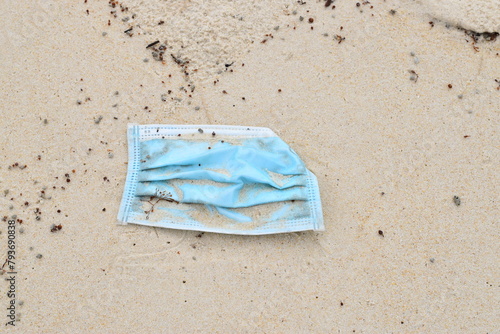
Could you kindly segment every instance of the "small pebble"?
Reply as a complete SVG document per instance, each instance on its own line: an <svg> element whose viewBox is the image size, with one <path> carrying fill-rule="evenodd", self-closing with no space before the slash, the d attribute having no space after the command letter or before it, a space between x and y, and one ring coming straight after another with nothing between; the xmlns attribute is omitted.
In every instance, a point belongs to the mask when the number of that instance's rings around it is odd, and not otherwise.
<svg viewBox="0 0 500 334"><path fill-rule="evenodd" d="M435 259L433 258L431 258L429 259L431 263L434 263L435 261Z"/></svg>
<svg viewBox="0 0 500 334"><path fill-rule="evenodd" d="M40 259L44 256L42 254L38 254L37 253L36 258Z"/></svg>
<svg viewBox="0 0 500 334"><path fill-rule="evenodd" d="M463 94L459 94L457 97L459 98L457 99L462 99L463 98Z"/></svg>
<svg viewBox="0 0 500 334"><path fill-rule="evenodd" d="M108 152L108 158L113 158L114 156L113 152Z"/></svg>
<svg viewBox="0 0 500 334"><path fill-rule="evenodd" d="M303 21L304 19L304 17L300 16L299 19L299 21Z"/></svg>
<svg viewBox="0 0 500 334"><path fill-rule="evenodd" d="M44 119L43 122L45 125L48 124L48 120L46 119Z"/></svg>
<svg viewBox="0 0 500 334"><path fill-rule="evenodd" d="M107 32L102 32L102 35L103 37L107 35Z"/></svg>
<svg viewBox="0 0 500 334"><path fill-rule="evenodd" d="M18 304L20 306L22 306L24 303L24 301L19 301Z"/></svg>
<svg viewBox="0 0 500 334"><path fill-rule="evenodd" d="M22 235L24 232L24 228L20 228L19 231Z"/></svg>
<svg viewBox="0 0 500 334"><path fill-rule="evenodd" d="M197 106L194 108L196 111L200 110L200 108L201 107Z"/></svg>
<svg viewBox="0 0 500 334"><path fill-rule="evenodd" d="M198 131L199 133L203 133L204 132L203 129L199 128Z"/></svg>
<svg viewBox="0 0 500 334"><path fill-rule="evenodd" d="M148 58L144 58L143 61L144 62L146 63L150 61L149 60Z"/></svg>
<svg viewBox="0 0 500 334"><path fill-rule="evenodd" d="M461 200L458 196L454 196L453 199L453 201L456 206L460 206L461 204Z"/></svg>
<svg viewBox="0 0 500 334"><path fill-rule="evenodd" d="M279 26L275 26L274 29L276 31L280 30L279 29Z"/></svg>
<svg viewBox="0 0 500 334"><path fill-rule="evenodd" d="M95 119L94 120L95 124L99 124L103 118L103 116L99 116Z"/></svg>
<svg viewBox="0 0 500 334"><path fill-rule="evenodd" d="M419 63L419 58L418 57L414 57L414 63L417 64Z"/></svg>

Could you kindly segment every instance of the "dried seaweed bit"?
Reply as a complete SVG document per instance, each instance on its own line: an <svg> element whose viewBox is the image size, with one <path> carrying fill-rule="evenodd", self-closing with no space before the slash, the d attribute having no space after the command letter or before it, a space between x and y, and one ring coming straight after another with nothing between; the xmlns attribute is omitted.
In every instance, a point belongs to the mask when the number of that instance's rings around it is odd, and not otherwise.
<svg viewBox="0 0 500 334"><path fill-rule="evenodd" d="M490 32L486 32L484 33L483 34L483 38L487 41L495 41L496 39L499 35L499 33L498 32L488 33Z"/></svg>
<svg viewBox="0 0 500 334"><path fill-rule="evenodd" d="M325 7L329 7L334 1L335 0L326 0L325 5Z"/></svg>
<svg viewBox="0 0 500 334"><path fill-rule="evenodd" d="M133 31L134 27L130 27L130 28L124 31L124 33L128 35L130 37L132 37L134 35Z"/></svg>
<svg viewBox="0 0 500 334"><path fill-rule="evenodd" d="M62 229L62 225L60 224L58 225L52 224L50 232L51 231L53 233L58 231Z"/></svg>
<svg viewBox="0 0 500 334"><path fill-rule="evenodd" d="M498 32L488 33L490 32L479 33L471 30L461 29L464 31L465 35L471 38L472 40L472 45L473 49L477 52L479 52L479 48L475 45L479 42L483 40L488 42L492 42L495 41L499 34ZM468 40L465 41L469 42Z"/></svg>
<svg viewBox="0 0 500 334"><path fill-rule="evenodd" d="M407 71L411 74L410 76L410 80L415 82L415 84L418 80L419 76L414 70L409 70Z"/></svg>
<svg viewBox="0 0 500 334"><path fill-rule="evenodd" d="M156 41L151 43L146 46L146 48L149 48L161 42L158 41L160 40L156 40Z"/></svg>
<svg viewBox="0 0 500 334"><path fill-rule="evenodd" d="M338 44L342 43L345 39L345 37L343 37L340 35L335 35L334 38L338 43Z"/></svg>
<svg viewBox="0 0 500 334"><path fill-rule="evenodd" d="M495 41L499 34L498 32L491 32L493 33L488 32L480 33L470 30L463 29L465 34L473 39L473 42L477 42L483 39L486 41Z"/></svg>
<svg viewBox="0 0 500 334"><path fill-rule="evenodd" d="M172 202L178 204L179 204L179 201L175 200L172 198L172 194L170 192L162 191L158 190L160 189L156 189L155 194L155 196L151 196L149 200L147 201L151 206L152 207L148 210L143 211L146 215L146 219L149 219L150 214L154 212L155 205L159 203L159 202L163 200L168 202ZM156 200L157 201L153 202L152 202L155 198Z"/></svg>
<svg viewBox="0 0 500 334"><path fill-rule="evenodd" d="M181 59L177 57L172 54L170 54L173 59L175 63L181 66L185 65L184 64L184 61Z"/></svg>

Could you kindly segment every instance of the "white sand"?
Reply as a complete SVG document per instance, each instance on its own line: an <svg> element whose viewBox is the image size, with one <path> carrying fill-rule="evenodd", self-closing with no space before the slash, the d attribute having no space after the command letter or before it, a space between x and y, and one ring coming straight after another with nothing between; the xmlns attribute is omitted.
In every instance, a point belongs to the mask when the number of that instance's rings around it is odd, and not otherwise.
<svg viewBox="0 0 500 334"><path fill-rule="evenodd" d="M242 41L236 42L222 20L211 19L213 31L202 34L221 37L219 42L191 45L181 56L190 57L204 70L187 81L179 66L169 57L162 66L144 47L157 38L146 34L150 18L137 16L132 23L112 18L107 1L35 1L29 3L2 1L0 36L0 100L3 106L0 181L2 215L16 215L24 222L17 225L17 303L18 322L13 332L26 333L203 333L353 333L496 333L500 322L499 209L499 118L500 41L474 43L463 32L436 22L433 28L424 9L412 1L377 1L357 7L354 2L336 1L334 10L314 1L292 5L297 14L282 12L282 2L271 6L262 1L217 8L224 1L204 2L209 16L211 7L229 13L239 6L247 22L230 29L242 29ZM177 231L115 224L126 173L126 124L130 123L229 124L270 127L295 149L319 179L327 231L253 237ZM185 36L187 44L191 33L183 35L196 8L185 2L186 10L172 4L172 14L180 17L175 34L151 30L163 36ZM6 254L6 223L0 236L1 254ZM0 301L3 310L9 305L4 281ZM144 29L134 28L134 36L128 37L123 31L138 23ZM235 62L228 70L213 65L217 62ZM62 224L61 231L50 233L51 224ZM139 10L141 1L130 0L128 5ZM35 220L34 208L41 208L41 220ZM454 205L453 196L460 196L461 206ZM16 162L27 167L7 169ZM274 35L265 44L266 33Z"/></svg>

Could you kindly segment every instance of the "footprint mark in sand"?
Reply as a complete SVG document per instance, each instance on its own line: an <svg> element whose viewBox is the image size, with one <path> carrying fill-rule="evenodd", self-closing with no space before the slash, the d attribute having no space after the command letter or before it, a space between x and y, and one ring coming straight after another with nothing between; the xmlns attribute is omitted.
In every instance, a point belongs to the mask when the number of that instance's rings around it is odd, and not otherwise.
<svg viewBox="0 0 500 334"><path fill-rule="evenodd" d="M171 251L183 243L187 239L188 231L175 231L159 229L155 232L155 228L131 225L129 231L123 232L120 236L121 251L111 259L107 268L107 274L105 278L95 282L87 292L79 306L82 313L93 317L102 313L103 310L120 304L119 296L124 295L120 288L136 278L137 272L155 272L161 269L167 253ZM145 245L138 245L134 246L134 241L146 240ZM114 321L112 314L107 314L108 321Z"/></svg>
<svg viewBox="0 0 500 334"><path fill-rule="evenodd" d="M135 229L132 231L123 233L120 237L121 250L120 254L114 257L109 267L112 272L122 275L131 275L138 270L143 270L146 268L153 270L161 266L167 254L187 240L188 231L176 230L171 230L159 228L138 226L130 227ZM144 244L133 243L136 240L147 240Z"/></svg>

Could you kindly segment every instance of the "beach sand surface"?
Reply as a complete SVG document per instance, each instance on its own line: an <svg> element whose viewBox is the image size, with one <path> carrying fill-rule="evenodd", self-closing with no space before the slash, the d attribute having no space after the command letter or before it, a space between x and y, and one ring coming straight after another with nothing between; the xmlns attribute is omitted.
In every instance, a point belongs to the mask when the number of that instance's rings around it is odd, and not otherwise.
<svg viewBox="0 0 500 334"><path fill-rule="evenodd" d="M1 116L0 215L23 220L16 223L16 326L5 329L20 333L497 333L500 322L499 212L500 41L475 40L463 31L432 18L421 4L409 1L334 2L335 10L321 2L276 2L266 11L266 1L252 1L240 6L245 27L235 36L220 17L238 20L236 4L223 6L221 1L197 9L186 2L171 7L182 20L163 31L150 23L168 18L166 3L158 1L151 7L163 9L155 17L145 1L124 1L125 13L109 6L108 1L44 1L24 2L3 0L0 16L0 85ZM127 171L126 124L219 124L269 127L296 151L319 180L326 230L264 236L238 236L115 224ZM210 24L198 46L192 44L189 20L195 17ZM163 63L155 60L146 45L159 39L172 41ZM1 222L1 259L7 254L7 222ZM7 281L1 283L0 307L5 310L9 304ZM193 62L182 68L169 54ZM52 224L61 225L61 229L51 233ZM2 311L2 325L9 320ZM109 12L118 10L117 19Z"/></svg>

